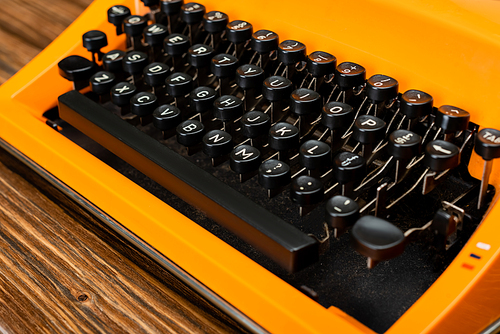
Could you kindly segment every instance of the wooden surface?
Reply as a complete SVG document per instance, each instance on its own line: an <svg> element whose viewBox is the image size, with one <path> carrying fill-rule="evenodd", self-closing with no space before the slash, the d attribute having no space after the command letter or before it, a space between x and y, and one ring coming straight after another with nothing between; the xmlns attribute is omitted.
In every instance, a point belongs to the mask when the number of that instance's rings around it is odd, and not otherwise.
<svg viewBox="0 0 500 334"><path fill-rule="evenodd" d="M120 333L161 333L176 332L231 333L243 331L237 324L194 293L159 266L97 220L8 153L0 149L0 332L5 333L80 333L97 332ZM79 14L90 1L86 0L47 1L35 0L26 1L0 0L2 7L0 14L0 79L2 83L33 57L54 38Z"/></svg>

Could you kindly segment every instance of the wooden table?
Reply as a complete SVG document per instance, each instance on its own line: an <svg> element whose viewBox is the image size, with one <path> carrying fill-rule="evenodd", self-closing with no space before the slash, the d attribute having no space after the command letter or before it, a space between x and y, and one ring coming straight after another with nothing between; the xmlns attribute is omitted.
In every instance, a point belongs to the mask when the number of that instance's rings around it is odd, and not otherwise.
<svg viewBox="0 0 500 334"><path fill-rule="evenodd" d="M231 333L244 331L237 323L195 293L160 266L102 223L7 152L0 148L0 333L64 332L155 333L180 332ZM32 0L28 1L2 0L0 15L0 82L4 82L40 51L80 14L91 0Z"/></svg>

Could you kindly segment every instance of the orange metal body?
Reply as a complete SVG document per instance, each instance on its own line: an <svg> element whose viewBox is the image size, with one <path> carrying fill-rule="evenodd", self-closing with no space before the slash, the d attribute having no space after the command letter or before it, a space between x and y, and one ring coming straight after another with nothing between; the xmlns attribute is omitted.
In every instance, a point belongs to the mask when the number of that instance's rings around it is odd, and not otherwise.
<svg viewBox="0 0 500 334"><path fill-rule="evenodd" d="M81 45L81 34L91 29L99 29L107 33L110 44L104 51L124 46L124 37L114 37L114 27L106 21L106 11L112 5L125 4L135 12L145 9L132 0L97 0L63 34L29 64L0 88L0 137L144 240L206 286L270 332L277 333L328 333L373 333L368 328L334 307L326 309L212 235L44 124L42 113L56 105L57 97L71 88L71 84L58 75L57 62L70 54L88 55ZM365 66L369 75L381 73L398 78L402 92L408 89L419 89L433 94L436 105L449 104L463 108L471 113L471 120L483 126L500 128L500 118L495 115L500 102L500 2L490 1L411 0L407 1L384 0L318 1L309 4L299 1L269 1L199 0L210 10L226 11L230 18L248 20L257 29L272 29L283 39L295 39L307 44L308 52L322 50L335 54L340 61L355 61ZM454 261L424 295L389 329L388 333L477 333L500 316L500 288L497 280L500 274L500 207L493 205L483 222ZM473 156L469 167L472 174L480 178L483 164L480 158ZM500 182L500 162L494 164L491 181L496 187ZM469 253L480 254L481 260L470 258Z"/></svg>

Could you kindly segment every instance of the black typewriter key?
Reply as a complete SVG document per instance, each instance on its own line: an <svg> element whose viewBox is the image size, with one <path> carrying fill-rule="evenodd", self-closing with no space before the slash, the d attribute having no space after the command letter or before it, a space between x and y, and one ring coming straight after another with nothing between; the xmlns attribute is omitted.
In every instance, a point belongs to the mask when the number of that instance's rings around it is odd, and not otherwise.
<svg viewBox="0 0 500 334"><path fill-rule="evenodd" d="M217 159L222 157L228 154L232 151L233 147L232 136L228 133L224 131L218 130L212 130L205 134L202 140L203 151L208 157L212 158L212 164L215 166L220 164L221 160Z"/></svg>
<svg viewBox="0 0 500 334"><path fill-rule="evenodd" d="M96 60L95 54L98 54L98 59L101 60L103 54L100 50L104 47L108 45L107 37L105 33L101 31L97 30L92 30L85 33L82 37L83 45L88 51L92 53L92 59L95 64Z"/></svg>
<svg viewBox="0 0 500 334"><path fill-rule="evenodd" d="M140 117L141 123L143 126L150 122L152 118L150 117L158 105L157 97L153 94L149 92L141 92L134 95L130 100L131 112L136 115Z"/></svg>
<svg viewBox="0 0 500 334"><path fill-rule="evenodd" d="M387 147L387 151L389 155L393 157L397 160L396 167L396 171L395 180L398 181L401 179L404 174L408 161L419 154L420 154L421 150L421 144L422 138L417 134L408 130L400 129L395 131L390 134Z"/></svg>
<svg viewBox="0 0 500 334"><path fill-rule="evenodd" d="M126 18L123 22L124 30L128 37L128 43L133 49L140 50L142 49L142 43L141 39L145 28L147 27L148 23L146 18L138 15L131 15Z"/></svg>
<svg viewBox="0 0 500 334"><path fill-rule="evenodd" d="M232 55L226 54L218 54L212 58L211 65L211 70L213 74L217 77L219 81L219 85L218 90L220 95L228 94L230 91L229 79L234 77L236 69L238 68L238 59Z"/></svg>
<svg viewBox="0 0 500 334"><path fill-rule="evenodd" d="M342 195L347 196L351 196L352 191L354 182L358 181L364 177L366 173L366 163L364 158L358 155L351 152L342 152L337 154L333 160L334 172L335 177L338 182L342 185Z"/></svg>
<svg viewBox="0 0 500 334"><path fill-rule="evenodd" d="M138 83L142 76L144 68L149 64L148 56L144 53L139 51L133 51L126 53L124 57L122 62L124 71L133 75L133 83L136 84Z"/></svg>
<svg viewBox="0 0 500 334"><path fill-rule="evenodd" d="M123 59L125 55L125 52L121 50L112 50L105 54L103 58L103 66L106 71L112 72L116 74L123 71L123 64L122 66Z"/></svg>
<svg viewBox="0 0 500 334"><path fill-rule="evenodd" d="M299 129L301 134L305 134L308 129L308 125L306 121L308 118L305 116L311 115L316 116L320 113L322 105L322 98L316 91L304 88L300 88L293 91L290 96L290 108L293 113L298 117L298 122L297 126Z"/></svg>
<svg viewBox="0 0 500 334"><path fill-rule="evenodd" d="M424 165L430 168L430 170L437 172L441 172L458 166L460 162L460 152L459 148L455 145L449 142L441 140L435 140L430 142L426 145L425 152L424 160L423 161Z"/></svg>
<svg viewBox="0 0 500 334"><path fill-rule="evenodd" d="M302 166L308 169L309 173L312 171L318 172L323 171L330 167L331 159L331 155L330 146L323 142L316 140L308 140L301 145L299 151L299 161Z"/></svg>
<svg viewBox="0 0 500 334"><path fill-rule="evenodd" d="M362 115L357 118L354 125L352 135L355 140L362 144L362 156L368 160L372 153L374 145L384 138L385 134L386 123L381 119L377 117L370 115Z"/></svg>
<svg viewBox="0 0 500 334"><path fill-rule="evenodd" d="M185 1L181 0L161 0L160 5L160 9L162 13L166 16L166 23L168 30L169 33L172 33L176 26L176 22L174 18L173 17L178 15L179 13L180 15L181 8Z"/></svg>
<svg viewBox="0 0 500 334"><path fill-rule="evenodd" d="M198 3L193 2L189 2L181 6L181 18L185 23L189 25L193 25L202 22L205 12L206 11L204 6Z"/></svg>
<svg viewBox="0 0 500 334"><path fill-rule="evenodd" d="M215 100L214 105L214 117L223 122L224 126L223 125L224 130L229 132L231 131L230 122L235 120L240 117L243 113L244 109L242 100L235 96L229 95L223 95Z"/></svg>
<svg viewBox="0 0 500 334"><path fill-rule="evenodd" d="M154 126L165 133L165 132L174 128L181 123L182 119L181 111L177 107L170 105L166 104L160 106L153 111L153 117L152 121Z"/></svg>
<svg viewBox="0 0 500 334"><path fill-rule="evenodd" d="M271 76L264 80L262 89L263 97L271 103L270 118L271 116L271 123L274 123L274 119L278 117L279 114L282 110L281 101L288 100L293 88L292 82L288 79L284 77L280 76Z"/></svg>
<svg viewBox="0 0 500 334"><path fill-rule="evenodd" d="M391 101L397 97L398 93L399 86L398 81L388 76L384 75L377 74L372 76L367 80L366 89L366 94L369 100L376 103L387 101Z"/></svg>
<svg viewBox="0 0 500 334"><path fill-rule="evenodd" d="M278 60L285 65L285 69L282 75L287 78L292 78L294 74L296 64L306 60L306 46L302 43L297 41L291 40L285 40L278 45Z"/></svg>
<svg viewBox="0 0 500 334"><path fill-rule="evenodd" d="M316 51L307 56L307 69L310 74L314 77L319 77L328 76L334 73L335 71L337 61L336 57L326 52L320 51Z"/></svg>
<svg viewBox="0 0 500 334"><path fill-rule="evenodd" d="M145 42L149 45L153 47L161 47L163 44L164 39L169 35L167 27L163 25L158 23L155 23L150 25L145 28L144 33Z"/></svg>
<svg viewBox="0 0 500 334"><path fill-rule="evenodd" d="M253 26L248 22L240 20L235 20L226 25L226 36L229 41L235 44L239 44L245 42L251 38L253 33Z"/></svg>
<svg viewBox="0 0 500 334"><path fill-rule="evenodd" d="M190 93L192 89L193 85L193 80L191 76L185 73L180 72L176 72L167 77L165 81L166 86L166 90L169 95L174 97L176 105L180 103L183 97Z"/></svg>
<svg viewBox="0 0 500 334"><path fill-rule="evenodd" d="M212 59L214 55L214 51L212 47L207 45L201 44L195 44L188 49L188 60L190 64L194 67L198 69L210 66Z"/></svg>
<svg viewBox="0 0 500 334"><path fill-rule="evenodd" d="M107 95L109 100L109 94L112 88L115 84L115 76L113 73L105 71L99 71L90 78L90 82L92 91L97 94L101 96L101 102L105 102L106 99L102 98Z"/></svg>
<svg viewBox="0 0 500 334"><path fill-rule="evenodd" d="M212 11L207 13L203 17L203 26L206 31L211 34L216 34L221 33L225 30L227 25L229 21L228 15L222 12L216 11Z"/></svg>
<svg viewBox="0 0 500 334"><path fill-rule="evenodd" d="M359 206L357 202L346 196L337 195L331 198L326 202L325 209L325 220L328 225L334 229L334 237L338 238L350 227L354 225L357 220L359 216Z"/></svg>
<svg viewBox="0 0 500 334"><path fill-rule="evenodd" d="M204 125L200 122L196 120L186 120L178 125L176 129L177 133L177 141L182 145L188 147L195 146L201 142L205 132Z"/></svg>
<svg viewBox="0 0 500 334"><path fill-rule="evenodd" d="M136 92L136 88L133 84L126 82L120 82L111 88L111 99L113 103L120 107L122 114L127 114L130 110L130 100Z"/></svg>
<svg viewBox="0 0 500 334"><path fill-rule="evenodd" d="M292 184L290 192L290 197L292 201L300 205L300 216L304 216L306 214L311 210L310 206L318 204L323 200L324 193L323 186L322 182L318 179L310 176L303 175L296 178L292 180Z"/></svg>
<svg viewBox="0 0 500 334"><path fill-rule="evenodd" d="M175 33L167 36L164 41L164 50L167 54L171 56L172 65L175 69L179 71L183 70L184 66L184 62L182 58L183 54L187 53L190 46L190 41L188 37L182 34Z"/></svg>
<svg viewBox="0 0 500 334"><path fill-rule="evenodd" d="M405 238L404 234L399 228L385 220L372 216L364 216L355 223L351 231L351 243L356 251L367 258L367 264L368 268L373 268L378 262L391 259L400 255L404 252L405 244Z"/></svg>
<svg viewBox="0 0 500 334"><path fill-rule="evenodd" d="M95 73L97 68L93 62L87 59L77 55L73 55L65 58L58 63L59 73L62 77L72 82L73 82L73 87L76 91L84 88L88 86L90 77Z"/></svg>
<svg viewBox="0 0 500 334"><path fill-rule="evenodd" d="M433 101L433 97L427 93L417 90L408 90L400 96L400 111L404 116L410 120L409 124L409 130L411 130L412 121L428 115L432 113Z"/></svg>
<svg viewBox="0 0 500 334"><path fill-rule="evenodd" d="M161 88L165 83L165 81L168 76L170 72L169 66L163 63L157 62L153 62L145 67L143 71L144 80L149 86L153 88L153 94L157 88Z"/></svg>
<svg viewBox="0 0 500 334"><path fill-rule="evenodd" d="M365 85L366 77L366 71L364 67L358 64L350 62L343 62L336 67L335 74L335 81L342 91Z"/></svg>
<svg viewBox="0 0 500 334"><path fill-rule="evenodd" d="M204 86L200 86L191 91L189 96L190 102L190 107L194 112L204 113L213 109L214 103L217 97L217 94L213 88Z"/></svg>
<svg viewBox="0 0 500 334"><path fill-rule="evenodd" d="M253 176L258 169L261 163L261 155L260 151L256 148L252 146L248 145L240 145L232 150L230 154L230 168L235 172L239 174L240 182L243 182Z"/></svg>
<svg viewBox="0 0 500 334"><path fill-rule="evenodd" d="M290 183L291 177L291 171L289 165L284 162L280 161L276 159L271 159L262 163L259 168L259 173L258 180L259 184L267 190L269 198L273 197L285 186Z"/></svg>
<svg viewBox="0 0 500 334"><path fill-rule="evenodd" d="M493 159L496 159L500 157L500 131L490 128L485 128L480 130L476 137L475 142L474 151L480 156L484 159L483 176L482 175L480 195L478 201L478 210L482 207L484 203L489 180L492 168L493 163Z"/></svg>
<svg viewBox="0 0 500 334"><path fill-rule="evenodd" d="M253 107L258 100L255 99L256 95L260 95L261 90L263 81L265 77L265 74L262 68L258 66L250 64L240 66L237 70L235 80L239 87L241 87L244 91L244 95L245 111Z"/></svg>
<svg viewBox="0 0 500 334"><path fill-rule="evenodd" d="M251 43L251 49L260 54L266 54L270 53L278 48L279 42L279 36L275 32L267 30L259 30L252 34ZM262 63L261 66L265 66Z"/></svg>
<svg viewBox="0 0 500 334"><path fill-rule="evenodd" d="M444 105L439 107L436 115L435 124L438 128L444 132L445 136L445 140L449 141L453 139L456 133L466 130L468 127L470 116L469 112L459 108L452 106L448 105Z"/></svg>
<svg viewBox="0 0 500 334"><path fill-rule="evenodd" d="M247 137L252 139L260 137L264 137L268 134L271 125L270 118L267 114L259 111L250 111L243 115L240 121L242 127L241 131L243 136Z"/></svg>
<svg viewBox="0 0 500 334"><path fill-rule="evenodd" d="M129 8L125 6L119 5L115 5L108 9L107 14L108 22L116 26L116 31L117 35L119 35L123 33L122 28L122 24L125 18L129 17L131 14L131 12Z"/></svg>
<svg viewBox="0 0 500 334"><path fill-rule="evenodd" d="M321 121L323 125L330 129L331 147L332 152L336 151L342 146L342 142L341 138L346 129L350 126L354 118L353 108L349 105L341 102L330 102L325 104L322 110L322 117Z"/></svg>
<svg viewBox="0 0 500 334"><path fill-rule="evenodd" d="M287 151L294 148L298 148L300 138L299 131L296 127L291 124L284 122L278 122L271 127L269 131L269 147L279 152L278 155L278 159L286 162L288 159Z"/></svg>

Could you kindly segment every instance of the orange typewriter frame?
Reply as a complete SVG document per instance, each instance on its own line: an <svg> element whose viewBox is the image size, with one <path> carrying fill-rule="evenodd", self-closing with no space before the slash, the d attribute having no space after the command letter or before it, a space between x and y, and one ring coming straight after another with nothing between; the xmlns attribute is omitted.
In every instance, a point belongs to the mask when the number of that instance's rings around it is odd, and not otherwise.
<svg viewBox="0 0 500 334"><path fill-rule="evenodd" d="M55 106L58 96L71 89L71 84L59 76L57 62L70 54L90 55L81 45L81 35L90 29L98 29L107 33L110 44L104 52L124 45L124 36L115 37L114 27L106 21L106 10L113 5L124 4L137 13L146 10L138 0L95 0L83 14L45 50L0 88L0 136L4 141L149 244L209 289L268 331L275 333L323 333L335 331L342 333L374 333L369 329L334 306L326 309L249 259L50 128L45 123L42 113ZM494 77L500 75L500 23L493 20L500 15L500 3L491 1L412 0L404 2L392 0L354 0L346 2L317 1L314 10L301 10L302 1L269 1L199 0L210 10L216 9L226 12L230 18L248 20L258 29L264 28L276 31L282 39L296 39L305 43L309 51L321 49L335 54L340 61L355 61L365 66L369 74L382 73L398 78L402 91L413 87L433 94L436 105L453 104L471 112L471 120L483 126L500 128L500 118L490 114L500 105L500 81ZM441 276L409 310L389 329L386 333L478 333L500 316L500 289L497 281L500 274L500 219L500 208L493 205L485 219L456 258ZM481 176L483 161L474 154L469 165L470 172L477 177ZM500 181L500 165L495 163L490 181L498 188ZM471 252L480 255L481 259L470 258Z"/></svg>

